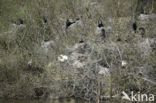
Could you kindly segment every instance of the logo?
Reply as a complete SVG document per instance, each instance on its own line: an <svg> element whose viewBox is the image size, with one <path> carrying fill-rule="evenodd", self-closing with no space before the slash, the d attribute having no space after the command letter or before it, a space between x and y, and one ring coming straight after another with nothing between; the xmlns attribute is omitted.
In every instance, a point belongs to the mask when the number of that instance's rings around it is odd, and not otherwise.
<svg viewBox="0 0 156 103"><path fill-rule="evenodd" d="M126 92L123 91L122 93L123 95L122 99L128 100L131 101L141 101L139 102L147 101L151 101L151 102L155 100L154 96L155 98L155 95L153 94L142 94L139 92L135 94L132 90L130 97Z"/></svg>

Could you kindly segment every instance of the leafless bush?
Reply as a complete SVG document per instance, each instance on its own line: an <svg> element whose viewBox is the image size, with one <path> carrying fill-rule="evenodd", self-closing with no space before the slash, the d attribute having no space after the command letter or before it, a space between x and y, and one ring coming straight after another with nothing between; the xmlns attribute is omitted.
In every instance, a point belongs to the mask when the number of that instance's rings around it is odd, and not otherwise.
<svg viewBox="0 0 156 103"><path fill-rule="evenodd" d="M155 46L154 24L150 22L151 26L139 23L139 26L144 26L147 31L144 37L150 37L153 39L146 38L141 38L138 34L133 32L132 25L135 10L129 10L135 3L134 1L116 0L115 1L105 0L92 1L88 0L56 0L33 0L35 1L28 2L25 19L26 21L23 28L17 27L11 32L0 33L0 76L1 74L0 82L3 82L0 85L0 97L4 95L7 97L37 97L38 94L43 94L39 97L46 97L47 95L51 98L68 97L73 96L97 102L113 98L119 99L121 91L140 91L155 86L154 74L155 62L155 54L154 50ZM107 36L104 38L95 34L95 30L99 22L104 22L104 27ZM67 29L66 27L66 19L74 19L80 18L79 22L72 25ZM62 60L64 55L67 59ZM151 82L151 86L147 85ZM14 90L16 92L9 93ZM146 71L147 68L151 70Z"/></svg>

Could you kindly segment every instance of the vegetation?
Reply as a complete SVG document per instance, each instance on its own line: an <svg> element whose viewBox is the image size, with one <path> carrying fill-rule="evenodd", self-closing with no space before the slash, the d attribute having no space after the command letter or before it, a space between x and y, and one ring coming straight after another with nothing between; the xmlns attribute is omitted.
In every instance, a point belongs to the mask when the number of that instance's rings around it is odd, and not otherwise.
<svg viewBox="0 0 156 103"><path fill-rule="evenodd" d="M0 76L0 97L5 98L45 98L45 97L54 99L68 97L75 97L85 99L94 103L102 101L122 101L120 94L124 91L128 93L132 91L146 93L152 93L156 95L156 54L156 33L155 35L156 18L145 23L138 18L141 13L149 15L156 12L156 4L155 0L95 0L95 2L88 0L0 0ZM104 23L106 37L104 38L94 32L100 22ZM79 17L81 24L76 24L67 29L64 28L67 19L71 19L75 20ZM144 37L140 36L141 32L138 28L135 34L132 27L134 21L137 21L137 26L145 28L146 32ZM62 62L57 58L62 54L67 55L68 59ZM99 70L105 70L104 67L109 70L101 75ZM122 64L123 60L128 63L124 66ZM21 23L19 19L23 20L24 24L19 24ZM47 40L49 44L45 44ZM82 43L78 43L81 41L85 41Z"/></svg>

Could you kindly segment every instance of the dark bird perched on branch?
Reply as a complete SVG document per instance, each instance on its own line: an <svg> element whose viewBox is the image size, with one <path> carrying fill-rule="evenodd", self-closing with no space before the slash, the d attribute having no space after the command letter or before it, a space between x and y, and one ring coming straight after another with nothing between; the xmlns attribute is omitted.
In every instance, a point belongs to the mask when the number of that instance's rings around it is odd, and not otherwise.
<svg viewBox="0 0 156 103"><path fill-rule="evenodd" d="M145 29L142 27L140 27L139 30L142 37L143 38L145 34Z"/></svg>
<svg viewBox="0 0 156 103"><path fill-rule="evenodd" d="M121 38L118 38L117 41L121 41Z"/></svg>
<svg viewBox="0 0 156 103"><path fill-rule="evenodd" d="M105 32L104 24L102 22L100 23L99 23L97 28L96 29L96 34L98 34L99 36L99 34L103 37L105 38L106 37Z"/></svg>
<svg viewBox="0 0 156 103"><path fill-rule="evenodd" d="M136 34L137 31L137 23L135 21L133 24L133 29Z"/></svg>
<svg viewBox="0 0 156 103"><path fill-rule="evenodd" d="M105 33L105 29L103 28L101 31L103 37L105 38L106 37Z"/></svg>
<svg viewBox="0 0 156 103"><path fill-rule="evenodd" d="M84 40L80 40L79 43L84 43Z"/></svg>
<svg viewBox="0 0 156 103"><path fill-rule="evenodd" d="M45 39L44 42L47 42L51 40Z"/></svg>
<svg viewBox="0 0 156 103"><path fill-rule="evenodd" d="M42 22L47 23L47 19L44 15L43 20L44 21Z"/></svg>
<svg viewBox="0 0 156 103"><path fill-rule="evenodd" d="M70 26L76 22L68 19L67 18L66 25L66 29Z"/></svg>
<svg viewBox="0 0 156 103"><path fill-rule="evenodd" d="M99 28L104 27L104 24L102 22L98 24L98 26Z"/></svg>
<svg viewBox="0 0 156 103"><path fill-rule="evenodd" d="M24 21L20 18L19 17L19 22L20 24L24 24Z"/></svg>
<svg viewBox="0 0 156 103"><path fill-rule="evenodd" d="M80 20L80 18L76 18L76 21Z"/></svg>
<svg viewBox="0 0 156 103"><path fill-rule="evenodd" d="M44 88L42 87L38 87L40 88L34 88L35 95L36 99L40 99L43 95L44 97Z"/></svg>

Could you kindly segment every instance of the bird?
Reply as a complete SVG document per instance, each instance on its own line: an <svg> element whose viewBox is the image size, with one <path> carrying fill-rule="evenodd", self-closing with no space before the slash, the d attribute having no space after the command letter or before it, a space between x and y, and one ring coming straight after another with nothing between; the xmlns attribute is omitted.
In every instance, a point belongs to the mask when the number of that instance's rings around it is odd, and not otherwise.
<svg viewBox="0 0 156 103"><path fill-rule="evenodd" d="M121 41L121 38L118 38L117 41Z"/></svg>
<svg viewBox="0 0 156 103"><path fill-rule="evenodd" d="M44 94L44 90L43 92L42 88L34 88L35 96L37 99L41 99L39 98L42 97Z"/></svg>
<svg viewBox="0 0 156 103"><path fill-rule="evenodd" d="M84 41L82 40L80 40L79 43L84 43Z"/></svg>
<svg viewBox="0 0 156 103"><path fill-rule="evenodd" d="M24 21L20 18L19 17L19 22L20 24L24 24Z"/></svg>
<svg viewBox="0 0 156 103"><path fill-rule="evenodd" d="M44 42L47 42L51 40L45 39Z"/></svg>
<svg viewBox="0 0 156 103"><path fill-rule="evenodd" d="M47 19L44 15L43 20L44 21L42 22L47 23Z"/></svg>
<svg viewBox="0 0 156 103"><path fill-rule="evenodd" d="M98 24L98 26L99 28L104 27L104 24L102 22Z"/></svg>
<svg viewBox="0 0 156 103"><path fill-rule="evenodd" d="M106 38L104 37L106 37L105 33L105 29L102 29L101 32L102 33L102 37Z"/></svg>
<svg viewBox="0 0 156 103"><path fill-rule="evenodd" d="M66 25L66 29L69 29L67 28L76 22L68 19L67 18Z"/></svg>
<svg viewBox="0 0 156 103"><path fill-rule="evenodd" d="M140 27L139 30L142 37L143 38L145 34L145 29L142 27Z"/></svg>
<svg viewBox="0 0 156 103"><path fill-rule="evenodd" d="M137 31L137 23L135 21L133 24L133 29L136 34Z"/></svg>
<svg viewBox="0 0 156 103"><path fill-rule="evenodd" d="M99 34L103 37L105 38L106 37L104 25L101 21L101 23L99 23L96 29L95 33L99 35Z"/></svg>
<svg viewBox="0 0 156 103"><path fill-rule="evenodd" d="M68 60L68 56L62 54L58 56L58 60L61 62L63 62L67 60Z"/></svg>
<svg viewBox="0 0 156 103"><path fill-rule="evenodd" d="M76 21L79 21L80 19L81 18L76 18Z"/></svg>
<svg viewBox="0 0 156 103"><path fill-rule="evenodd" d="M126 67L128 63L126 62L128 61L123 60L121 63L122 67Z"/></svg>

